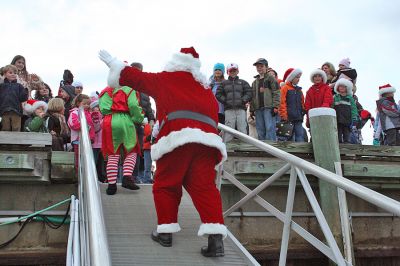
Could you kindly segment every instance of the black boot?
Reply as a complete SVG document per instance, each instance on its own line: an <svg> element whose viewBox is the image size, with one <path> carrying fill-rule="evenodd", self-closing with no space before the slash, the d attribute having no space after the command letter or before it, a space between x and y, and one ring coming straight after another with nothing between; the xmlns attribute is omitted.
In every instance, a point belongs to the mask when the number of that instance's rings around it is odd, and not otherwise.
<svg viewBox="0 0 400 266"><path fill-rule="evenodd" d="M135 184L132 178L128 176L124 176L122 182L122 187L126 188L127 189L134 190L138 190L141 188Z"/></svg>
<svg viewBox="0 0 400 266"><path fill-rule="evenodd" d="M114 195L116 193L117 189L117 185L115 184L108 184L108 188L106 190L106 194L109 195Z"/></svg>
<svg viewBox="0 0 400 266"><path fill-rule="evenodd" d="M206 257L217 257L224 256L224 246L222 236L221 234L212 234L208 236L208 246L206 246L202 247L201 252L202 255Z"/></svg>
<svg viewBox="0 0 400 266"><path fill-rule="evenodd" d="M151 236L152 240L153 240L157 242L161 245L165 247L171 247L172 245L172 233L158 233L157 230L153 230Z"/></svg>

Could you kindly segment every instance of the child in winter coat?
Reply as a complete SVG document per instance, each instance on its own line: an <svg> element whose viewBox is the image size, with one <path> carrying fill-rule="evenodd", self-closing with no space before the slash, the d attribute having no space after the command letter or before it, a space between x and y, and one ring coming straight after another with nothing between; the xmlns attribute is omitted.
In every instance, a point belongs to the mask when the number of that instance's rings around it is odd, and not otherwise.
<svg viewBox="0 0 400 266"><path fill-rule="evenodd" d="M280 102L279 114L282 121L287 121L292 122L294 126L292 136L290 140L298 142L304 142L304 131L302 126L303 120L303 116L305 112L304 100L304 96L302 92L302 88L297 85L299 82L302 72L300 69L289 68L284 75L283 81L286 82L281 88L280 98Z"/></svg>
<svg viewBox="0 0 400 266"><path fill-rule="evenodd" d="M2 70L4 77L3 83L0 84L0 115L2 119L2 131L20 131L21 127L21 118L23 114L21 105L28 99L28 95L26 90L21 84L17 83L17 68L13 65L8 65L4 67L3 66Z"/></svg>
<svg viewBox="0 0 400 266"><path fill-rule="evenodd" d="M94 141L92 144L94 159L96 166L97 173L98 179L102 182L106 182L105 165L104 158L101 151L102 141L102 127L103 117L100 111L99 105L99 101L97 96L91 96L91 102L90 107L91 117L94 125L95 135Z"/></svg>
<svg viewBox="0 0 400 266"><path fill-rule="evenodd" d="M394 100L394 96L395 88L390 85L391 84L387 84L379 87L379 91L380 99L376 101L379 114L379 118L382 129L386 136L386 144L390 146L400 146L400 112L398 107Z"/></svg>
<svg viewBox="0 0 400 266"><path fill-rule="evenodd" d="M65 110L64 105L64 101L60 98L54 98L49 101L47 113L45 117L45 123L47 127L48 132L52 135L52 151L64 151L64 146L68 141L70 135L70 131L68 126L65 120L64 112Z"/></svg>
<svg viewBox="0 0 400 266"><path fill-rule="evenodd" d="M333 107L336 111L337 122L338 134L339 143L350 143L350 128L354 128L356 131L356 125L359 119L358 117L358 113L356 104L352 96L352 90L353 86L352 82L346 79L342 78L336 82L334 89L335 91Z"/></svg>
<svg viewBox="0 0 400 266"><path fill-rule="evenodd" d="M47 103L46 103L42 101L32 100L28 100L25 105L24 109L27 115L29 116L24 125L24 130L27 132L35 132L48 133L47 126L46 128L45 121L44 116L45 116L47 109Z"/></svg>
<svg viewBox="0 0 400 266"><path fill-rule="evenodd" d="M75 155L75 161L76 173L78 173L79 166L78 161L79 163L79 133L81 129L81 126L79 114L79 108L83 107L88 127L90 141L94 142L95 136L95 131L93 122L91 117L90 110L90 97L84 94L81 94L75 98L72 104L73 109L71 109L68 121L68 125L71 130L71 142Z"/></svg>
<svg viewBox="0 0 400 266"><path fill-rule="evenodd" d="M307 113L307 118L306 125L309 129L310 126L309 123L308 114L309 110L315 108L324 107L331 108L333 102L332 91L330 87L326 84L327 80L327 77L324 71L317 69L312 72L310 76L311 80L314 84L310 87L306 94L305 103L305 109Z"/></svg>

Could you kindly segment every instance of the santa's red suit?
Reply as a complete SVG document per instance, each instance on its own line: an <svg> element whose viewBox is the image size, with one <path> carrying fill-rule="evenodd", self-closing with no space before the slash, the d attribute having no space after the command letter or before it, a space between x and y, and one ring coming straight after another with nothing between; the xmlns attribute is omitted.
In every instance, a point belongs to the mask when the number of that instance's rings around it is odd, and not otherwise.
<svg viewBox="0 0 400 266"><path fill-rule="evenodd" d="M226 237L227 231L223 220L220 194L215 185L215 166L226 159L226 148L219 135L216 127L218 122L218 106L212 91L206 87L206 77L200 73L200 61L194 48L185 48L179 53L174 55L171 61L167 65L164 72L158 73L145 73L126 65L111 57L105 59L100 56L110 67L108 82L110 87L128 86L153 97L156 103L157 111L157 118L161 124L157 142L151 146L151 158L157 161L157 169L154 181L153 192L158 219L157 233L172 233L180 231L177 216L182 193L182 185L188 191L199 214L202 222L198 235L221 234Z"/></svg>

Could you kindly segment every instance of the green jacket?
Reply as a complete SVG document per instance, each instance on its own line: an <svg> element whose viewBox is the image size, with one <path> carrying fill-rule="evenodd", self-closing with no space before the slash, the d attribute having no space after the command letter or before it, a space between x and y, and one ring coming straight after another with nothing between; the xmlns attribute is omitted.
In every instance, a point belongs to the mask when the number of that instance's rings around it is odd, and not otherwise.
<svg viewBox="0 0 400 266"><path fill-rule="evenodd" d="M280 104L280 89L279 85L275 79L275 78L268 74L266 74L264 78L264 88L266 89L264 93L263 92L264 102L264 106L260 106L259 98L260 96L259 88L260 76L258 75L254 77L257 78L253 81L252 86L253 97L251 103L250 107L250 111L255 111L264 107L269 108L279 108Z"/></svg>
<svg viewBox="0 0 400 266"><path fill-rule="evenodd" d="M29 118L25 121L24 130L27 132L33 132L44 133L48 133L48 130L45 124L45 120L44 119L37 116L34 116Z"/></svg>

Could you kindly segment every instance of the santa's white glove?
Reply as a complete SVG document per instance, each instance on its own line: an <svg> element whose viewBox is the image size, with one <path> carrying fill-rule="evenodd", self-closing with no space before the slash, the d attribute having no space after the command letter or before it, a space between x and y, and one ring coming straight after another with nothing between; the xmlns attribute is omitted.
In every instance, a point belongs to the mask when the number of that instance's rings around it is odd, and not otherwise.
<svg viewBox="0 0 400 266"><path fill-rule="evenodd" d="M108 78L108 86L115 88L121 87L119 83L120 75L120 73L127 65L115 57L111 56L108 52L104 50L100 50L99 53L99 58L110 68Z"/></svg>
<svg viewBox="0 0 400 266"><path fill-rule="evenodd" d="M107 66L111 68L111 63L115 60L117 60L116 57L112 57L106 50L100 50L99 53L99 57Z"/></svg>

